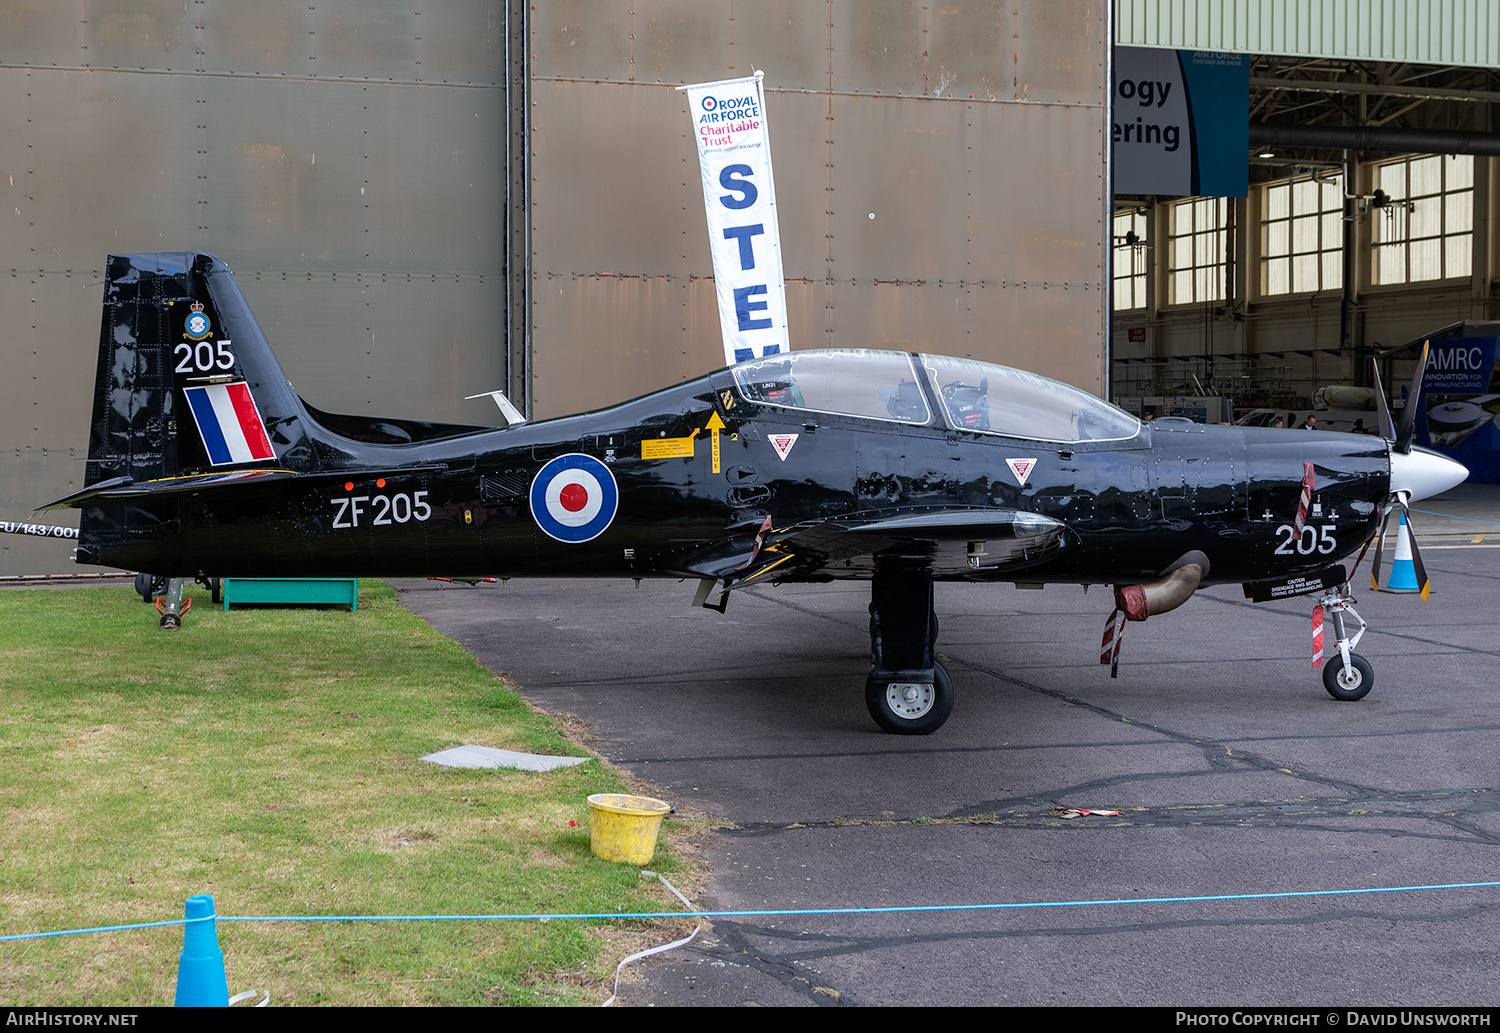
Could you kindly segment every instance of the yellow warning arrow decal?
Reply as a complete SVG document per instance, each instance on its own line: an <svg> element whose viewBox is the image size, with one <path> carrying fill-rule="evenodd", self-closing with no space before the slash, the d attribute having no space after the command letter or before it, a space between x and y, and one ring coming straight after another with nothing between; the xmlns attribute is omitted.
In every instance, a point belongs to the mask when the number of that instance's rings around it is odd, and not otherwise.
<svg viewBox="0 0 1500 1033"><path fill-rule="evenodd" d="M705 428L711 432L712 448L712 473L721 473L720 433L726 426L715 410L711 416Z"/></svg>

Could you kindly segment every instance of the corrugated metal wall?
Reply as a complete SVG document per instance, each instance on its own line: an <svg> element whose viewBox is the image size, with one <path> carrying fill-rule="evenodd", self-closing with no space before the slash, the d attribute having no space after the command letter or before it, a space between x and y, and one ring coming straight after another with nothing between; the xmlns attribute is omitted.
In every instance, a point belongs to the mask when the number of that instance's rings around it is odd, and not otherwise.
<svg viewBox="0 0 1500 1033"><path fill-rule="evenodd" d="M1031 0L1001 4L966 0L940 5L896 0L849 2L686 0L624 4L555 0L534 5L530 35L535 405L543 417L601 405L723 364L691 120L678 85L764 72L793 347L912 348L991 359L1044 372L1101 392L1103 387L1106 97L1109 32L1107 0Z"/></svg>
<svg viewBox="0 0 1500 1033"><path fill-rule="evenodd" d="M29 519L32 507L80 485L98 338L103 259L109 253L200 247L229 262L295 385L322 409L482 422L494 409L461 396L503 385L504 365L505 3L500 0L193 0L3 0L0 6L0 311L4 315L6 375L0 379L0 519ZM68 543L0 534L0 574L70 570ZM72 513L46 515L77 526Z"/></svg>
<svg viewBox="0 0 1500 1033"><path fill-rule="evenodd" d="M460 397L504 385L543 418L606 404L721 365L722 355L691 125L678 84L765 71L794 347L919 348L1022 365L1103 392L1104 378L1109 0L954 0L941 6L912 0L141 0L0 0L0 302L9 375L0 380L0 520L28 518L32 506L79 486L97 341L103 257L111 252L202 247L227 260L299 391L322 409L471 422L491 420L489 402ZM0 575L70 569L66 543L0 534Z"/></svg>
<svg viewBox="0 0 1500 1033"><path fill-rule="evenodd" d="M1116 42L1122 45L1150 46L1295 56L1336 56L1365 60L1488 67L1500 67L1500 5L1493 0L1116 0Z"/></svg>

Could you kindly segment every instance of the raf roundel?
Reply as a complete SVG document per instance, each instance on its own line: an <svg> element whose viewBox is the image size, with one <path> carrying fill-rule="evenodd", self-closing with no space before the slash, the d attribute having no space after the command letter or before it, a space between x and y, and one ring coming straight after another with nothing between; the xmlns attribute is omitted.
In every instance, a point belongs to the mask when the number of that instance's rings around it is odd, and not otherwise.
<svg viewBox="0 0 1500 1033"><path fill-rule="evenodd" d="M559 541L572 544L587 542L603 533L617 514L619 497L617 485L608 467L591 456L574 453L561 456L544 465L534 479L529 494L530 508L539 527L549 536Z"/></svg>

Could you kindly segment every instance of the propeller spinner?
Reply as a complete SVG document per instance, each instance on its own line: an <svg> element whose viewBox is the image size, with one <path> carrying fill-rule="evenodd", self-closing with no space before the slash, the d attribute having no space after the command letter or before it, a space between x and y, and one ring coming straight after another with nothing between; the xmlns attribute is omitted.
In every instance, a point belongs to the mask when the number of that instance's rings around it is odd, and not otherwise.
<svg viewBox="0 0 1500 1033"><path fill-rule="evenodd" d="M1422 448L1417 448L1404 454L1393 449L1390 458L1390 488L1392 496L1402 496L1408 501L1416 501L1440 494L1463 482L1469 475L1467 467L1441 454Z"/></svg>

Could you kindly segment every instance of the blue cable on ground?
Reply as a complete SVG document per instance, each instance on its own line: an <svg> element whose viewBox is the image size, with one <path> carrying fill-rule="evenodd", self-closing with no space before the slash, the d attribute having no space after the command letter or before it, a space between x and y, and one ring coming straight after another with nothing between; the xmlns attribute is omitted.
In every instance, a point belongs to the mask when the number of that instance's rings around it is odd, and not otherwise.
<svg viewBox="0 0 1500 1033"><path fill-rule="evenodd" d="M1486 519L1439 513L1431 511L1422 510L1412 507L1410 511L1421 513L1425 515L1430 516L1493 524L1500 524L1500 521Z"/></svg>
<svg viewBox="0 0 1500 1033"><path fill-rule="evenodd" d="M1500 881L1303 891L1287 891L1189 896L967 904L894 906L884 907L661 912L537 914L282 916L208 916L200 918L0 936L0 942L71 935L173 926L205 921L234 922L299 922L316 923L398 921L473 921L494 920L527 921L699 918L744 918L790 916L914 913L1034 909L1095 906L1192 903L1325 897L1500 887Z"/></svg>

